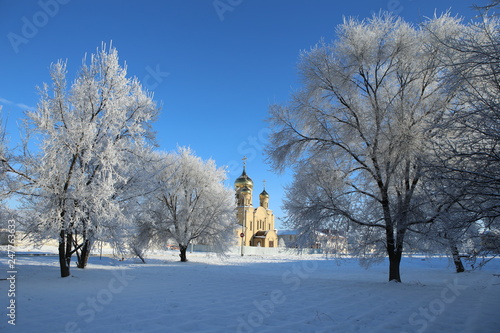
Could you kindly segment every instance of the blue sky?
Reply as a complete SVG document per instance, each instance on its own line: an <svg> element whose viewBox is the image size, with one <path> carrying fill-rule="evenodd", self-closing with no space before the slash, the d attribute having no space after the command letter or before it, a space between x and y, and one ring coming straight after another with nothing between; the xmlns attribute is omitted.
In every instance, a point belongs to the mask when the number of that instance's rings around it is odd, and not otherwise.
<svg viewBox="0 0 500 333"><path fill-rule="evenodd" d="M281 201L284 194L283 187L291 181L290 171L278 176L264 161L263 149L269 130L265 121L269 104L286 102L294 90L301 87L296 68L300 50L308 49L322 38L329 40L334 38L335 27L342 22L343 16L354 16L361 19L381 10L390 10L416 24L424 18L450 9L452 13L470 19L476 14L469 8L473 4L486 4L486 0L375 0L371 1L285 0L170 0L162 1L48 0L30 1L0 0L0 105L3 105L2 118L13 145L18 136L16 127L27 107L35 107L38 100L36 86L49 81L49 65L59 59L67 59L70 82L80 65L85 53L92 53L105 42L117 48L122 63L126 61L129 75L138 77L146 88L154 93L155 99L162 108L161 114L154 127L161 150L172 150L178 145L189 146L204 159L213 158L219 166L228 165L229 185L241 174L243 155L247 156L247 172L255 183L254 204L258 204L258 194L262 189L263 179L267 181L266 189L270 196L270 207L277 217L282 217Z"/></svg>

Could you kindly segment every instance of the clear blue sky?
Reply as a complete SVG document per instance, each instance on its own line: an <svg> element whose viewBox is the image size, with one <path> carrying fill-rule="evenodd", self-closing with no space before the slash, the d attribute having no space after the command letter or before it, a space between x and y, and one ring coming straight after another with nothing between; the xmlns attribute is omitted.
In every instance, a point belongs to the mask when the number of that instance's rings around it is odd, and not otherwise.
<svg viewBox="0 0 500 333"><path fill-rule="evenodd" d="M392 11L417 24L424 17L450 9L452 13L470 19L476 14L469 8L473 4L486 4L487 0L362 0L341 1L327 0L170 0L161 1L51 0L30 1L0 0L0 103L3 107L2 117L13 144L17 139L17 125L27 107L35 107L38 100L36 86L49 81L49 65L59 59L67 59L71 81L85 54L95 52L102 42L111 43L117 48L122 63L126 61L129 75L138 77L154 95L162 110L155 127L160 148L164 150L173 150L178 145L190 146L203 159L213 158L219 166L228 165L230 185L241 172L243 155L248 156L247 171L255 183L254 204L258 204L258 194L262 189L262 181L266 178L271 207L277 217L282 217L281 204L284 186L291 181L290 172L277 176L264 161L263 148L268 132L265 121L269 104L286 102L293 90L300 87L296 69L299 51L311 47L323 37L327 40L333 39L336 26L342 22L343 16L354 16L361 19L381 10Z"/></svg>

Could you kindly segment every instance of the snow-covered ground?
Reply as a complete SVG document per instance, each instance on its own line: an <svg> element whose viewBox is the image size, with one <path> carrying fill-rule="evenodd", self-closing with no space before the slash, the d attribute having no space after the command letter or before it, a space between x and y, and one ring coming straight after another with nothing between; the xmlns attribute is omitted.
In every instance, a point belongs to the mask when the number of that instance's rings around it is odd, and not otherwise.
<svg viewBox="0 0 500 333"><path fill-rule="evenodd" d="M15 297L8 296L12 280L6 280L8 260L3 253L1 258L0 295L2 314L0 321L0 332L35 332L39 333L88 332L347 332L500 332L500 260L494 260L480 271L455 274L447 258L435 258L428 260L418 257L404 259L401 266L403 283L387 283L387 262L372 266L368 271L360 267L355 259L334 260L317 255L260 257L233 255L222 261L213 254L199 253L188 253L189 262L181 263L175 250L149 256L146 265L135 259L116 260L108 257L92 257L87 268L83 270L72 267L71 278L59 278L58 258L54 256L24 256L17 254L15 281ZM15 298L15 326L9 324L8 305Z"/></svg>

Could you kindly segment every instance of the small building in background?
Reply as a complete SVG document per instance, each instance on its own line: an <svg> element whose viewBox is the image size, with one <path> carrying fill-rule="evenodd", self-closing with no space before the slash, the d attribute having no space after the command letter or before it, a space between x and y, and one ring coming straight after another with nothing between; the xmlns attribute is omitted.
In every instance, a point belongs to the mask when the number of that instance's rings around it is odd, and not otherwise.
<svg viewBox="0 0 500 333"><path fill-rule="evenodd" d="M298 230L294 230L280 229L276 231L279 239L279 245L280 247L293 248L297 248L299 247L298 238L299 234L300 234Z"/></svg>
<svg viewBox="0 0 500 333"><path fill-rule="evenodd" d="M277 230L277 234L279 239L279 243L280 247L293 248L323 249L323 252L344 254L348 254L348 245L347 238L339 232L335 230L325 229L315 231L308 234L302 234L300 230Z"/></svg>

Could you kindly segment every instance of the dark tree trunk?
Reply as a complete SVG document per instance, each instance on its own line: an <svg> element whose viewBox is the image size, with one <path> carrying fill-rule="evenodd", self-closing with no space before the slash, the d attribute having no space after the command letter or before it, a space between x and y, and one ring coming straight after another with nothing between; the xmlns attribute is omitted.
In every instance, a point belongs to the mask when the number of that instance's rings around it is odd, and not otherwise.
<svg viewBox="0 0 500 333"><path fill-rule="evenodd" d="M69 234L67 234L66 247L66 254L65 252L66 258L66 263L69 269L70 266L71 258L73 252L72 251L73 234L71 233Z"/></svg>
<svg viewBox="0 0 500 333"><path fill-rule="evenodd" d="M453 242L450 244L452 255L456 270L457 273L460 273L465 271L465 270L460 257L459 252L457 245Z"/></svg>
<svg viewBox="0 0 500 333"><path fill-rule="evenodd" d="M71 245L67 243L69 243L67 238L70 238L70 236L66 234L64 230L61 230L60 232L59 247L58 247L60 267L61 277L66 277L70 275L70 260L71 258L70 251L68 251L68 245L70 250L71 249Z"/></svg>
<svg viewBox="0 0 500 333"><path fill-rule="evenodd" d="M389 252L389 281L392 281L401 282L400 271L400 264L402 255L402 251L396 250L397 251L393 251Z"/></svg>
<svg viewBox="0 0 500 333"><path fill-rule="evenodd" d="M188 261L187 258L186 254L187 248L189 246L185 245L179 245L180 251L180 256L181 262L186 262Z"/></svg>
<svg viewBox="0 0 500 333"><path fill-rule="evenodd" d="M83 247L82 245L81 253L78 257L77 267L82 269L85 268L88 262L88 259L90 255L92 244L90 240L86 239L84 242Z"/></svg>
<svg viewBox="0 0 500 333"><path fill-rule="evenodd" d="M386 234L387 250L389 258L389 281L401 282L400 271L400 264L402 256L403 250L403 243L405 232L406 230L402 228L398 229L396 237L395 238L393 226L389 225L386 229Z"/></svg>

